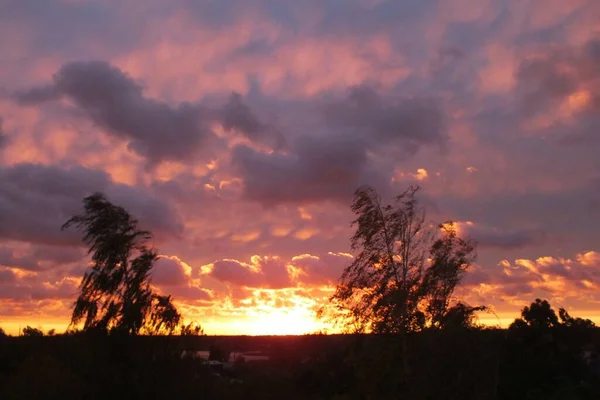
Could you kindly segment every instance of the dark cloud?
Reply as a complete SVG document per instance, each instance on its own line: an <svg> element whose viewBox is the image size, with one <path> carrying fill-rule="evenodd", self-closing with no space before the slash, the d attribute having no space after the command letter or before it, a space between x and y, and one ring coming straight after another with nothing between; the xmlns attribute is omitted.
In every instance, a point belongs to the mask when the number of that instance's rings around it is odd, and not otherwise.
<svg viewBox="0 0 600 400"><path fill-rule="evenodd" d="M244 103L241 95L237 93L232 93L228 101L222 108L219 116L224 129L228 131L236 131L241 133L252 141L259 143L264 143L275 149L281 149L285 144L285 139L282 134L273 127L260 121L247 104Z"/></svg>
<svg viewBox="0 0 600 400"><path fill-rule="evenodd" d="M562 46L552 46L541 52L522 61L516 73L517 85L516 89L519 97L519 109L523 118L556 114L563 108L568 113L566 117L558 117L554 123L542 130L545 135L559 138L561 143L599 143L596 133L600 127L600 96L598 92L600 88L600 71L597 66L600 59L599 53L600 41L596 36L580 47Z"/></svg>
<svg viewBox="0 0 600 400"><path fill-rule="evenodd" d="M490 276L481 266L477 265L473 265L467 272L460 284L467 287L473 286L477 286L483 283L490 283Z"/></svg>
<svg viewBox="0 0 600 400"><path fill-rule="evenodd" d="M103 3L83 1L48 0L41 3L35 0L4 0L2 4L2 11L0 15L0 26L4 25L10 27L10 23L17 21L19 25L28 27L28 43L35 47L36 55L41 58L46 55L85 54L98 54L98 47L91 44L101 43L103 50L115 52L126 52L140 45L141 40L156 37L145 30L149 20L166 18L170 11L166 6L158 9L149 3L143 10L127 6L126 1L122 3L120 8L112 7L110 3ZM9 45L8 34L5 38L0 38L0 44Z"/></svg>
<svg viewBox="0 0 600 400"><path fill-rule="evenodd" d="M58 99L61 95L60 93L54 85L47 85L45 86L35 87L28 90L21 91L17 91L13 96L14 100L20 105L26 106L31 105L36 105L41 103Z"/></svg>
<svg viewBox="0 0 600 400"><path fill-rule="evenodd" d="M382 145L392 145L397 144L402 151L410 155L415 154L422 145L433 144L441 146L445 143L446 139L443 127L443 115L437 104L433 100L418 98L402 98L384 97L372 88L368 86L360 86L351 89L347 98L338 102L330 103L324 111L327 122L337 129L341 128L346 132L352 132L366 138L366 146L375 147Z"/></svg>
<svg viewBox="0 0 600 400"><path fill-rule="evenodd" d="M76 104L92 121L112 135L128 140L130 148L152 162L187 159L210 140L214 139L214 135L207 126L209 119L205 111L197 105L186 103L172 105L145 96L141 85L119 69L103 61L92 61L88 62L73 62L63 65L55 75L53 87L35 88L27 92L18 93L15 98L22 103L30 104L52 99L55 95L66 96Z"/></svg>
<svg viewBox="0 0 600 400"><path fill-rule="evenodd" d="M233 93L226 104L220 108L212 109L196 104L184 102L173 105L145 96L143 87L124 72L106 62L100 61L73 62L63 65L55 75L53 84L15 93L13 98L20 105L34 105L64 97L69 98L92 121L111 135L128 141L130 149L147 158L151 164L166 160L180 161L189 159L195 155L210 153L215 145L221 141L210 128L210 123L220 123L226 131L241 134L254 142L264 144L277 149L281 148L286 144L283 135L274 127L261 121L243 100L241 95Z"/></svg>
<svg viewBox="0 0 600 400"><path fill-rule="evenodd" d="M560 54L555 53L539 57L534 57L523 60L516 72L516 77L518 84L517 88L520 93L521 99L520 108L525 115L530 115L546 110L555 102L562 99L572 93L577 87L577 77L570 71L566 70L559 65L561 56Z"/></svg>
<svg viewBox="0 0 600 400"><path fill-rule="evenodd" d="M234 166L244 182L244 194L247 199L258 201L264 204L293 203L303 203L312 201L335 200L348 200L359 185L370 184L377 186L387 186L387 180L368 163L365 141L351 136L336 135L328 137L305 136L298 139L293 145L290 153L263 153L246 146L238 146L234 148L232 158Z"/></svg>
<svg viewBox="0 0 600 400"><path fill-rule="evenodd" d="M539 230L531 229L503 230L479 224L474 224L460 223L460 233L465 236L470 237L476 240L479 246L484 247L494 247L504 249L512 249L521 248L527 246L542 244L546 238L543 232Z"/></svg>
<svg viewBox="0 0 600 400"><path fill-rule="evenodd" d="M385 98L369 87L359 87L351 90L348 97L339 101L326 103L324 114L327 124L326 131L319 135L301 135L292 143L288 152L259 152L247 146L238 146L233 150L232 163L244 181L244 193L246 198L268 204L287 203L301 203L313 201L334 200L348 202L357 187L367 184L375 187L383 192L387 191L393 171L393 164L417 152L422 145L432 145L443 146L446 140L442 124L442 114L435 104L426 100L416 99L393 100ZM380 164L387 156L392 160L382 168ZM380 160L374 160L369 152L377 153Z"/></svg>
<svg viewBox="0 0 600 400"><path fill-rule="evenodd" d="M71 245L80 243L79 235L73 230L63 231L59 229L67 219L81 211L82 198L96 191L104 192L115 204L122 205L136 217L144 227L152 231L159 240L178 236L183 228L180 219L168 205L141 189L114 183L106 173L78 166L70 168L32 164L18 164L14 166L0 168L0 238L49 245Z"/></svg>
<svg viewBox="0 0 600 400"><path fill-rule="evenodd" d="M5 284L11 284L17 281L17 275L14 273L12 269L8 268L0 268L0 285Z"/></svg>
<svg viewBox="0 0 600 400"><path fill-rule="evenodd" d="M358 37L379 32L392 32L401 27L410 27L412 32L416 35L425 30L427 25L422 22L427 19L428 13L432 13L438 5L437 0L406 0L401 2L383 1L375 2L355 1L343 3L343 8L337 1L321 2L312 2L322 8L322 17L318 21L316 28L321 34L352 33Z"/></svg>
<svg viewBox="0 0 600 400"><path fill-rule="evenodd" d="M85 257L85 252L79 248L41 245L30 246L27 250L7 245L0 247L0 265L3 265L20 269L35 271L41 271L53 269L65 265L71 265L76 262L80 261Z"/></svg>
<svg viewBox="0 0 600 400"><path fill-rule="evenodd" d="M9 140L7 135L4 133L3 126L3 120L1 116L0 119L0 150L7 146Z"/></svg>

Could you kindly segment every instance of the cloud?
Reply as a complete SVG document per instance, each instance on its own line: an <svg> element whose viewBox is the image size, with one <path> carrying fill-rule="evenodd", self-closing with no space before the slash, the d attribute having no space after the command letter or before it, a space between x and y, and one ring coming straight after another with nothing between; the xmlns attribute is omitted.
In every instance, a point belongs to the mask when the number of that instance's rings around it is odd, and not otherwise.
<svg viewBox="0 0 600 400"><path fill-rule="evenodd" d="M46 85L44 86L35 87L25 91L20 91L16 92L13 96L15 101L19 104L24 106L28 106L37 105L46 102L56 100L60 98L61 94L55 85Z"/></svg>
<svg viewBox="0 0 600 400"><path fill-rule="evenodd" d="M172 286L181 285L187 282L191 273L191 269L177 257L173 256L172 257L162 256L155 263L152 273L152 283L161 286Z"/></svg>
<svg viewBox="0 0 600 400"><path fill-rule="evenodd" d="M264 143L275 149L279 149L285 146L285 139L283 135L273 127L262 122L243 101L242 96L238 93L232 93L228 101L222 108L219 115L223 128L228 131L237 131L241 133L252 141L258 143Z"/></svg>
<svg viewBox="0 0 600 400"><path fill-rule="evenodd" d="M515 300L526 301L533 295L539 296L564 298L569 297L583 301L590 301L600 287L600 264L589 260L594 260L597 253L591 250L590 252L576 254L573 259L548 256L540 257L534 259L522 258L513 261L503 260L494 266L486 266L476 265L466 274L461 291L466 297L485 291L488 301L494 298L503 298L511 301Z"/></svg>
<svg viewBox="0 0 600 400"><path fill-rule="evenodd" d="M359 186L368 183L387 186L386 179L369 165L365 149L366 143L360 139L339 135L330 137L302 136L292 146L291 153L264 153L242 145L233 148L232 162L244 183L244 196L248 199L267 204L290 203L302 203L327 200L349 200L353 192Z"/></svg>
<svg viewBox="0 0 600 400"><path fill-rule="evenodd" d="M281 288L290 287L292 284L286 264L279 257L268 257L252 256L250 265L236 260L220 260L213 263L212 269L209 275L213 278L219 281L243 287L254 287Z"/></svg>
<svg viewBox="0 0 600 400"><path fill-rule="evenodd" d="M352 262L353 258L351 254L329 252L319 256L304 254L292 257L287 261L279 257L253 256L250 263L246 263L230 259L214 261L210 266L210 271L204 274L219 281L241 288L266 288L275 289L335 285L343 270Z"/></svg>
<svg viewBox="0 0 600 400"><path fill-rule="evenodd" d="M15 301L35 306L35 302L46 300L71 300L76 298L79 282L75 279L67 277L56 280L48 280L35 276L26 280L27 279L17 277L15 281L13 280L4 285L0 281L0 299Z"/></svg>
<svg viewBox="0 0 600 400"><path fill-rule="evenodd" d="M420 179L433 220L474 221L463 230L479 241L479 264L466 276L464 287L477 302L512 312L535 296L567 296L566 306L598 308L598 295L594 295L600 196L597 166L599 117L599 42L594 33L600 2L588 0L573 3L550 0L542 8L515 0L491 2L419 0L402 1L350 0L340 9L338 1L308 1L282 5L271 0L202 2L152 2L144 7L130 0L118 3L51 0L44 2L12 1L0 18L0 113L5 119L0 142L0 259L15 269L0 268L8 282L0 290L16 298L22 291L24 301L0 302L0 314L68 318L69 299L32 300L31 291L57 297L37 286L55 287L64 276L81 276L86 259L75 260L84 250L75 231L60 232L60 224L81 209L81 198L95 190L104 191L114 203L123 205L154 233L162 253L177 256L195 266L216 262L213 273L187 275L183 263L171 258L160 261L155 278L156 289L172 294L185 313L238 312L240 306L251 316L257 306L299 305L326 301L328 290L350 259L341 252L348 251L352 214L348 206L356 187L370 183L386 198ZM250 259L253 254L279 255L270 262ZM273 294L264 304L258 293ZM30 160L44 165L20 164Z"/></svg>
<svg viewBox="0 0 600 400"><path fill-rule="evenodd" d="M80 212L83 198L97 191L104 192L114 204L122 205L131 212L133 216L139 219L142 226L154 232L160 241L178 236L183 228L179 217L170 206L141 189L114 183L105 172L78 166L66 168L33 164L18 164L10 167L0 167L0 221L0 238L46 245L72 245L81 243L79 236L74 230L61 231L61 226L72 216Z"/></svg>
<svg viewBox="0 0 600 400"><path fill-rule="evenodd" d="M210 276L222 282L226 282L241 286L252 287L258 287L261 283L259 273L251 270L249 266L235 260L221 260L213 263L213 267L210 273Z"/></svg>
<svg viewBox="0 0 600 400"><path fill-rule="evenodd" d="M153 285L157 286L159 291L164 294L170 295L178 302L182 301L194 304L202 303L204 305L209 305L208 301L212 300L212 296L209 290L203 288L199 279L192 279L192 268L177 256L169 256L161 255L159 259L155 262L151 277L151 281Z"/></svg>
<svg viewBox="0 0 600 400"><path fill-rule="evenodd" d="M41 271L50 270L69 265L82 261L86 254L84 250L79 248L58 246L40 245L33 245L25 243L12 243L12 245L0 245L0 265L31 271Z"/></svg>
<svg viewBox="0 0 600 400"><path fill-rule="evenodd" d="M519 97L519 109L525 120L567 143L596 140L595 133L600 126L600 96L597 91L600 87L600 73L597 68L600 57L597 52L600 47L600 38L594 37L580 46L550 46L534 55L524 58L516 72L517 85L516 90Z"/></svg>
<svg viewBox="0 0 600 400"><path fill-rule="evenodd" d="M8 268L0 268L0 285L7 284L12 284L16 282L17 278L17 276L12 269Z"/></svg>
<svg viewBox="0 0 600 400"><path fill-rule="evenodd" d="M493 227L471 222L456 222L457 231L461 236L468 237L475 239L480 247L493 247L503 249L516 249L529 246L542 244L546 238L543 232L539 230L533 229L504 230Z"/></svg>
<svg viewBox="0 0 600 400"><path fill-rule="evenodd" d="M129 141L129 148L153 162L187 159L209 141L215 137L207 125L209 119L205 110L197 105L186 103L172 105L145 96L141 85L119 69L103 61L77 62L65 63L54 76L54 84L15 94L16 100L22 104L35 104L53 99L59 96L65 96L74 102L92 121L112 135Z"/></svg>
<svg viewBox="0 0 600 400"><path fill-rule="evenodd" d="M415 154L422 145L435 145L443 147L446 139L442 126L441 112L434 103L420 99L405 99L385 98L371 88L364 86L351 89L347 98L327 102L323 112L326 123L322 134L304 134L295 139L287 152L262 152L245 145L236 146L233 150L232 164L244 182L244 194L247 199L267 204L316 202L329 200L348 202L353 192L360 186L368 184L386 192L389 188L394 162ZM379 159L373 159L371 153L379 153ZM393 161L386 162L388 153Z"/></svg>
<svg viewBox="0 0 600 400"><path fill-rule="evenodd" d="M600 253L593 251L587 251L589 252L582 253L577 256L577 258L578 262L582 264L582 265L594 267L600 267Z"/></svg>
<svg viewBox="0 0 600 400"><path fill-rule="evenodd" d="M285 145L285 137L274 127L261 121L244 101L240 94L233 92L223 106L210 108L197 103L183 102L172 104L146 96L142 85L120 69L104 61L77 61L64 64L53 77L53 84L36 87L23 91L16 92L13 97L18 104L25 106L31 106L63 98L71 100L80 111L93 122L112 136L128 141L129 149L144 157L152 164L164 161L176 161L189 160L199 155L212 154L216 147L224 144L211 128L214 123L221 124L225 131L243 135L252 141L278 149Z"/></svg>
<svg viewBox="0 0 600 400"><path fill-rule="evenodd" d="M9 140L8 136L4 133L3 126L3 120L1 116L0 118L0 150L1 150L8 145Z"/></svg>
<svg viewBox="0 0 600 400"><path fill-rule="evenodd" d="M432 99L418 98L397 98L382 95L369 86L363 85L351 89L347 98L327 105L324 112L327 122L338 128L342 128L346 132L355 132L366 139L366 145L372 147L398 144L399 149L408 155L414 155L422 145L434 144L442 147L446 140L445 133L443 129L443 115L437 104Z"/></svg>
<svg viewBox="0 0 600 400"><path fill-rule="evenodd" d="M344 269L352 263L353 259L352 255L344 253L328 253L321 256L315 256L308 254L300 255L292 258L292 265L300 270L301 273L298 279L302 282L311 285L336 285Z"/></svg>

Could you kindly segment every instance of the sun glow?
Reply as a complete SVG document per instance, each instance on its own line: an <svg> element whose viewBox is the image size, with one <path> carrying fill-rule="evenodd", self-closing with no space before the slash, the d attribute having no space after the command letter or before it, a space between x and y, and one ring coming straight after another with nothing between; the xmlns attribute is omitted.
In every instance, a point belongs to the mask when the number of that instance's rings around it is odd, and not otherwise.
<svg viewBox="0 0 600 400"><path fill-rule="evenodd" d="M323 328L323 324L316 320L315 316L306 312L306 310L296 309L287 310L283 309L275 309L268 313L263 313L249 316L247 320L247 333L251 335L295 335L316 332Z"/></svg>

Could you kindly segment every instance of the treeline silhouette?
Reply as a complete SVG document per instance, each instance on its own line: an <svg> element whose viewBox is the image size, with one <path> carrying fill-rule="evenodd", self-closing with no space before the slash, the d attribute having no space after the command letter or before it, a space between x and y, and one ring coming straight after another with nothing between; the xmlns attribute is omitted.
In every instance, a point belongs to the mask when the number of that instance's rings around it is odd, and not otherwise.
<svg viewBox="0 0 600 400"><path fill-rule="evenodd" d="M75 227L81 232L92 261L81 282L68 331L58 334L27 326L18 337L7 336L0 328L0 394L2 399L100 399L111 398L144 399L187 398L244 399L579 399L600 398L600 332L590 320L573 317L562 307L557 314L546 300L535 299L507 329L487 328L477 323L476 313L488 310L485 305L471 306L454 297L454 291L476 257L476 242L459 236L451 220L440 224L428 222L417 197L419 187L412 187L395 198L393 204L383 204L379 195L370 186L357 189L352 207L356 231L350 242L356 258L344 271L328 304L319 311L319 316L335 323L346 332L340 335L307 335L296 337L207 337L197 322L185 324L170 296L154 292L150 278L158 252L149 246L152 233L139 229L137 219L99 193L84 198L84 211L70 219L62 228ZM235 358L231 356L248 350L258 351L262 357ZM208 360L197 357L199 350L209 350Z"/></svg>

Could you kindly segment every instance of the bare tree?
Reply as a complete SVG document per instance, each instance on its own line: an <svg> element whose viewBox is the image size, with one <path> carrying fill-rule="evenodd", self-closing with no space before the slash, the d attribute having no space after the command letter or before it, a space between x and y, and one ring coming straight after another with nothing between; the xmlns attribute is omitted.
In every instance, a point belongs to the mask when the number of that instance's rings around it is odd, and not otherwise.
<svg viewBox="0 0 600 400"><path fill-rule="evenodd" d="M85 274L80 286L80 293L75 303L70 326L75 326L83 321L83 330L96 329L103 331L111 330L135 335L141 333L173 333L181 321L181 316L171 301L171 297L157 294L151 289L149 277L158 253L146 245L152 236L150 232L139 229L137 220L130 215L124 208L114 205L102 194L96 193L84 199L84 212L71 218L63 225L63 229L74 226L83 233L83 240L89 247L89 252L92 256L92 266Z"/></svg>

